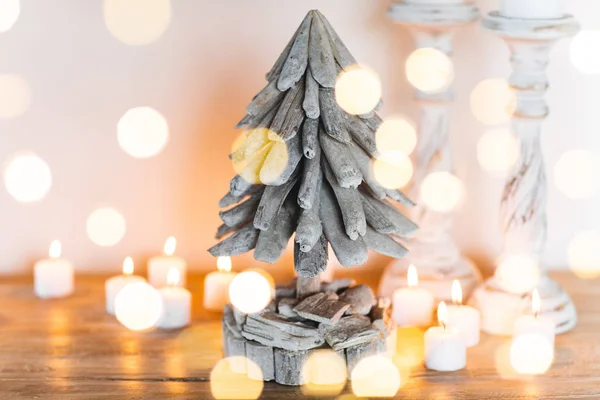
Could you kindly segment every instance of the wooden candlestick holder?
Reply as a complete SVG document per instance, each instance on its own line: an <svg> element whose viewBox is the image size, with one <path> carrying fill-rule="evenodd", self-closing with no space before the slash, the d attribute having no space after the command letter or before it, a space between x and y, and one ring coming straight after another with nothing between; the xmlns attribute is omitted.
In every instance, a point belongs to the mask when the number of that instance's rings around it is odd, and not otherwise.
<svg viewBox="0 0 600 400"><path fill-rule="evenodd" d="M417 266L419 273L419 284L433 292L439 300L451 300L452 281L456 279L460 281L466 298L481 281L481 275L473 263L461 255L460 251L451 236L453 213L439 213L427 207L419 197L419 190L424 179L430 174L436 172L453 172L453 168L449 138L449 107L453 98L452 91L448 89L442 93L432 94L417 91L416 96L421 112L419 126L418 143L413 156L414 166L414 174L411 189L411 194L418 204L413 211L412 217L421 227L415 238L409 242L410 254L404 259L395 261L386 270L380 283L379 293L384 296L392 296L395 289L407 286L407 269L410 264ZM450 56L452 52L452 36L455 29L471 24L478 20L479 14L477 7L469 3L449 5L414 4L398 2L393 4L389 12L389 17L397 23L407 27L414 37L417 48L435 48Z"/></svg>
<svg viewBox="0 0 600 400"><path fill-rule="evenodd" d="M501 215L504 234L505 255L519 254L528 256L538 260L546 240L547 217L546 213L547 193L547 181L540 141L541 128L548 114L548 107L544 96L549 85L546 73L550 52L554 44L562 38L574 35L579 29L579 25L573 17L567 15L556 19L526 19L510 18L493 11L483 21L484 28L501 37L507 44L511 52L511 62L513 69L509 82L516 95L516 107L512 117L512 127L520 141L521 151L519 160L505 187L501 203ZM512 334L514 319L522 313L531 310L531 299L528 293L509 293L500 286L498 278L492 277L475 291L472 298L472 304L479 308L482 314L482 330L494 334ZM547 276L547 270L542 267L542 275L538 288L542 301L542 313L555 319L557 333L568 331L575 326L577 317L575 308L569 295L556 283Z"/></svg>

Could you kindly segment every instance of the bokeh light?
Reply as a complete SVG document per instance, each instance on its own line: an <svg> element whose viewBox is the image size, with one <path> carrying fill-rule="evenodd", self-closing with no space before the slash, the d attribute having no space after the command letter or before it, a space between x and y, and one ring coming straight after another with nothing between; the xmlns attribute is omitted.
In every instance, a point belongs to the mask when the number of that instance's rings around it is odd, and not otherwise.
<svg viewBox="0 0 600 400"><path fill-rule="evenodd" d="M571 270L578 276L585 279L595 278L600 276L600 232L592 230L585 230L580 232L574 237L570 241L568 245L567 254L568 264Z"/></svg>
<svg viewBox="0 0 600 400"><path fill-rule="evenodd" d="M281 176L287 166L289 157L288 150L288 146L285 142L275 141L260 170L260 180L263 184L268 185L277 181Z"/></svg>
<svg viewBox="0 0 600 400"><path fill-rule="evenodd" d="M362 397L394 397L402 385L399 371L390 359L379 355L364 357L354 368L351 373L351 384L353 393L357 396Z"/></svg>
<svg viewBox="0 0 600 400"><path fill-rule="evenodd" d="M253 160L260 159L257 168L257 174L256 183L258 183L259 179L258 175L268 152L264 150L266 149L270 150L273 144L269 138L269 129L263 128L257 128L245 132L236 139L232 145L231 158L235 172L239 174L242 173Z"/></svg>
<svg viewBox="0 0 600 400"><path fill-rule="evenodd" d="M21 76L14 74L2 74L0 77L0 119L9 119L18 117L24 114L30 106L32 99L32 91L28 82Z"/></svg>
<svg viewBox="0 0 600 400"><path fill-rule="evenodd" d="M218 362L212 370L210 376L210 384L212 396L216 399L258 399L262 392L264 385L263 379L250 379L247 375L256 376L262 376L262 370L253 362L245 357L230 357L218 361ZM248 373L239 373L236 366L244 364Z"/></svg>
<svg viewBox="0 0 600 400"><path fill-rule="evenodd" d="M30 153L15 154L6 162L4 169L4 180L5 186L9 194L16 200L20 202L29 203L39 201L43 199L51 188L52 182L52 175L49 167L46 162L34 154Z"/></svg>
<svg viewBox="0 0 600 400"><path fill-rule="evenodd" d="M510 362L513 369L520 374L529 375L537 375L545 373L549 369L552 364L554 356L554 351L551 345L544 336L536 334L526 334L515 337L511 345L510 356Z"/></svg>
<svg viewBox="0 0 600 400"><path fill-rule="evenodd" d="M337 79L335 89L335 95L337 103L341 108L349 114L355 115L366 114L372 111L377 105L381 99L382 91L380 79L375 72L361 66L353 66L340 73Z"/></svg>
<svg viewBox="0 0 600 400"><path fill-rule="evenodd" d="M382 154L384 154L389 151L396 151L401 152L408 156L412 153L416 146L417 142L417 135L415 126L412 122L404 118L392 118L384 121L377 131L376 134L376 142L378 151Z"/></svg>
<svg viewBox="0 0 600 400"><path fill-rule="evenodd" d="M231 282L229 288L229 294L231 302L237 309L247 314L255 313L264 309L270 302L272 298L272 288L269 280L259 273L255 271L245 271L238 274Z"/></svg>
<svg viewBox="0 0 600 400"><path fill-rule="evenodd" d="M504 177L510 172L517 162L520 155L520 150L519 141L511 131L507 129L495 129L485 132L478 142L477 147L477 156L480 166L491 175L495 177Z"/></svg>
<svg viewBox="0 0 600 400"><path fill-rule="evenodd" d="M421 199L426 206L435 211L443 213L453 210L459 203L462 198L463 192L463 186L460 180L454 175L448 172L441 171L430 174L426 176L421 185L420 192Z"/></svg>
<svg viewBox="0 0 600 400"><path fill-rule="evenodd" d="M394 362L398 367L405 369L409 369L422 364L424 360L424 330L416 327L397 327L397 345L396 354L393 356Z"/></svg>
<svg viewBox="0 0 600 400"><path fill-rule="evenodd" d="M137 107L129 110L122 116L117 125L117 134L120 147L128 154L135 158L146 158L154 156L161 152L166 145L169 137L169 128L166 119L157 111L150 107Z"/></svg>
<svg viewBox="0 0 600 400"><path fill-rule="evenodd" d="M415 88L425 93L434 94L444 92L451 84L454 78L454 67L450 58L441 51L434 48L421 48L412 52L408 58L405 66L407 79Z"/></svg>
<svg viewBox="0 0 600 400"><path fill-rule="evenodd" d="M154 327L158 321L162 313L163 307L162 299L158 291L148 284L143 282L126 285L117 295L115 299L115 313L117 320L127 328L136 331L148 330Z"/></svg>
<svg viewBox="0 0 600 400"><path fill-rule="evenodd" d="M513 91L505 79L485 79L477 84L470 96L470 104L473 115L482 123L488 125L497 125L507 121L514 112L516 105L516 99Z"/></svg>
<svg viewBox="0 0 600 400"><path fill-rule="evenodd" d="M126 225L124 217L119 212L112 208L100 208L95 210L88 216L86 224L86 229L88 236L92 242L101 247L108 247L116 244L124 237L126 230Z"/></svg>
<svg viewBox="0 0 600 400"><path fill-rule="evenodd" d="M572 199L586 199L595 196L600 190L600 178L598 174L600 170L600 159L596 154L589 151L580 149L567 151L559 159L554 168L554 178L557 188L568 197Z"/></svg>
<svg viewBox="0 0 600 400"><path fill-rule="evenodd" d="M384 187L390 189L398 189L404 187L410 180L413 174L413 166L408 156L402 152L398 151L389 151L384 153L377 159L373 163L373 174L378 183Z"/></svg>
<svg viewBox="0 0 600 400"><path fill-rule="evenodd" d="M0 33L6 32L12 28L17 21L19 17L20 11L20 0L4 0L0 2Z"/></svg>
<svg viewBox="0 0 600 400"><path fill-rule="evenodd" d="M600 74L600 30L583 30L576 35L572 40L570 44L570 56L571 62L576 69L582 73L587 74Z"/></svg>
<svg viewBox="0 0 600 400"><path fill-rule="evenodd" d="M504 290L510 293L521 294L531 292L534 288L538 286L541 276L541 272L537 258L532 255L526 254L509 254L502 257L499 262L494 274L497 284Z"/></svg>
<svg viewBox="0 0 600 400"><path fill-rule="evenodd" d="M105 24L110 33L121 42L128 45L143 45L151 43L157 40L165 32L169 25L172 13L170 0L104 0L104 8L103 6Z"/></svg>
<svg viewBox="0 0 600 400"><path fill-rule="evenodd" d="M331 350L317 350L310 353L308 358L303 366L302 371L303 382L302 393L308 396L334 396L342 392L347 380L347 370L344 358Z"/></svg>

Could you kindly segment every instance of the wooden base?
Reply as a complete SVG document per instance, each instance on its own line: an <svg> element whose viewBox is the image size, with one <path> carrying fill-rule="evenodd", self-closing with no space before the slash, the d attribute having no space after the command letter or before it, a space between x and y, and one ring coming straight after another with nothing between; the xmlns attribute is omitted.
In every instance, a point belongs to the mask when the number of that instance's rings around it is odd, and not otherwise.
<svg viewBox="0 0 600 400"><path fill-rule="evenodd" d="M528 293L524 294L509 293L503 290L492 277L476 289L469 301L470 305L479 309L481 313L481 328L484 332L495 335L512 335L515 319L521 315L531 313L531 298ZM541 314L551 317L555 321L557 334L564 333L574 328L577 322L577 314L572 300L562 287L545 275L538 286L542 307Z"/></svg>

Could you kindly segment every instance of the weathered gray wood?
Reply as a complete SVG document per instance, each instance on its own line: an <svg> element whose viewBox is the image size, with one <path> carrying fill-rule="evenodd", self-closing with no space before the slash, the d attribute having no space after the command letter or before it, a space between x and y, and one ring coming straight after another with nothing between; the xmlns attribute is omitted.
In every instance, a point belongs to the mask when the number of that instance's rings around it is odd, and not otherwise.
<svg viewBox="0 0 600 400"><path fill-rule="evenodd" d="M319 125L319 119L314 119L308 118L304 120L302 136L303 153L306 158L311 159L315 158L317 154L319 145L318 137Z"/></svg>
<svg viewBox="0 0 600 400"><path fill-rule="evenodd" d="M242 331L241 330L246 321L247 315L247 314L232 306L233 312L234 321L235 321L238 331Z"/></svg>
<svg viewBox="0 0 600 400"><path fill-rule="evenodd" d="M317 14L324 26L329 36L334 56L337 62L345 69L353 65L357 65L357 62L344 44L339 36L325 16L320 12L316 11Z"/></svg>
<svg viewBox="0 0 600 400"><path fill-rule="evenodd" d="M296 280L295 277L292 281L286 284L282 284L276 285L275 292L275 298L278 299L294 297L296 296Z"/></svg>
<svg viewBox="0 0 600 400"><path fill-rule="evenodd" d="M249 128L269 128L271 125L278 110L278 104L274 104L269 108L265 108L260 111L258 115L253 118L249 125Z"/></svg>
<svg viewBox="0 0 600 400"><path fill-rule="evenodd" d="M309 34L311 26L312 16L309 12L301 24L295 40L291 48L288 56L281 70L277 86L280 91L286 91L303 78L308 64L308 54Z"/></svg>
<svg viewBox="0 0 600 400"><path fill-rule="evenodd" d="M335 254L340 263L345 267L360 265L364 264L368 258L367 248L361 237L353 241L346 234L341 215L333 190L328 183L324 182L322 186L321 195L320 212L324 233L326 238L330 243Z"/></svg>
<svg viewBox="0 0 600 400"><path fill-rule="evenodd" d="M362 120L374 133L377 132L380 127L383 123L383 121L379 115L375 113L372 118L364 119Z"/></svg>
<svg viewBox="0 0 600 400"><path fill-rule="evenodd" d="M294 311L294 307L298 304L299 300L295 298L283 298L278 302L278 306L277 310L278 314L279 314L287 318L295 318L299 315ZM294 294L295 296L295 291Z"/></svg>
<svg viewBox="0 0 600 400"><path fill-rule="evenodd" d="M374 208L394 225L395 229L393 233L404 237L411 237L417 232L418 226L413 222L402 214L400 210L391 205L390 203L371 198L367 196L362 197L370 202L374 207Z"/></svg>
<svg viewBox="0 0 600 400"><path fill-rule="evenodd" d="M302 107L302 102L304 97L303 88L303 84L301 90L298 92L291 105L284 122L279 132L278 132L280 139L288 141L298 135L299 142L301 142L301 138L298 134L305 119L305 113Z"/></svg>
<svg viewBox="0 0 600 400"><path fill-rule="evenodd" d="M221 224L218 228L215 237L216 239L220 239L229 234L230 233L234 232L239 228L233 227L231 227L224 224Z"/></svg>
<svg viewBox="0 0 600 400"><path fill-rule="evenodd" d="M236 319L235 311L233 305L227 304L224 309L223 314L222 322L225 327L230 331L230 334L237 338L244 338L241 334L241 326Z"/></svg>
<svg viewBox="0 0 600 400"><path fill-rule="evenodd" d="M375 303L375 296L371 288L368 285L362 284L346 289L340 296L340 300L351 305L347 313L350 314L358 314L365 315L369 314Z"/></svg>
<svg viewBox="0 0 600 400"><path fill-rule="evenodd" d="M342 214L346 233L350 239L355 240L360 236L364 236L366 232L367 224L359 192L356 189L344 188L339 185L327 160L322 159L322 164L324 175L329 184L333 190Z"/></svg>
<svg viewBox="0 0 600 400"><path fill-rule="evenodd" d="M333 89L320 88L319 93L319 98L321 113L321 119L326 133L333 138L344 143L350 143L352 139L348 130L347 130L345 118L343 111L339 107L336 101L334 91Z"/></svg>
<svg viewBox="0 0 600 400"><path fill-rule="evenodd" d="M321 235L315 245L307 252L301 250L301 246L299 243L295 243L294 254L294 266L298 276L305 278L314 278L326 270L328 258L327 243L323 235Z"/></svg>
<svg viewBox="0 0 600 400"><path fill-rule="evenodd" d="M255 229L252 225L248 225L238 231L212 247L208 250L213 257L224 256L232 256L245 253L255 248L259 233L259 230Z"/></svg>
<svg viewBox="0 0 600 400"><path fill-rule="evenodd" d="M386 192L387 196L391 199L398 202L403 205L412 207L416 205L416 203L406 196L402 191L398 190L391 189L387 189Z"/></svg>
<svg viewBox="0 0 600 400"><path fill-rule="evenodd" d="M382 200L386 198L388 194L387 190L378 183L372 172L372 160L359 146L352 144L348 144L347 147L350 153L354 159L358 168L362 175L365 183L368 188L375 197Z"/></svg>
<svg viewBox="0 0 600 400"><path fill-rule="evenodd" d="M376 139L375 135L363 121L363 120L358 117L354 116L347 116L347 126L348 130L351 134L354 141L372 157L375 158L379 157L380 154L377 148Z"/></svg>
<svg viewBox="0 0 600 400"><path fill-rule="evenodd" d="M357 188L363 180L363 176L358 168L354 159L345 145L328 136L321 133L319 136L320 140L321 148L335 175L337 181L342 188Z"/></svg>
<svg viewBox="0 0 600 400"><path fill-rule="evenodd" d="M307 297L317 293L320 291L320 278L316 277L307 278L307 277L298 276L296 284L296 295L297 299L302 300Z"/></svg>
<svg viewBox="0 0 600 400"><path fill-rule="evenodd" d="M237 129L243 128L249 126L249 125L252 121L253 117L252 115L246 114L235 126L234 128Z"/></svg>
<svg viewBox="0 0 600 400"><path fill-rule="evenodd" d="M253 371L253 369L248 369L247 375L250 379L259 380L270 381L275 379L274 354L273 348L254 341L247 341L246 346L246 357L260 368L262 374L256 374L257 371Z"/></svg>
<svg viewBox="0 0 600 400"><path fill-rule="evenodd" d="M377 232L370 227L367 227L367 231L363 238L368 248L380 254L395 258L402 258L409 252L404 246L393 239L390 236L383 234Z"/></svg>
<svg viewBox="0 0 600 400"><path fill-rule="evenodd" d="M279 259L285 250L290 239L294 232L296 221L295 214L297 209L292 202L288 201L280 210L272 225L268 230L260 232L253 255L256 260L269 263L273 263Z"/></svg>
<svg viewBox="0 0 600 400"><path fill-rule="evenodd" d="M339 350L373 341L380 335L380 332L372 327L370 318L360 315L352 315L341 318L338 323L330 326L320 326L319 328L324 330L325 341L331 346L333 350Z"/></svg>
<svg viewBox="0 0 600 400"><path fill-rule="evenodd" d="M332 325L339 321L345 312L349 309L350 305L337 299L337 295L332 296L325 293L318 293L309 297L308 297L298 304L294 309L294 311L303 318L321 323L327 325Z"/></svg>
<svg viewBox="0 0 600 400"><path fill-rule="evenodd" d="M381 352L381 347L380 340L376 339L375 340L346 348L346 360L349 376L351 376L352 371L360 361L364 358L375 355Z"/></svg>
<svg viewBox="0 0 600 400"><path fill-rule="evenodd" d="M288 195L298 180L298 177L293 177L285 184L278 186L268 186L265 190L262 197L256 212L254 220L254 228L262 230L268 230L283 204Z"/></svg>
<svg viewBox="0 0 600 400"><path fill-rule="evenodd" d="M302 157L302 149L300 135L292 138L284 143L276 143L273 148L267 156L260 171L260 179L265 185L274 186L279 186L289 181L291 177L295 172ZM279 146L285 146L285 148L279 148Z"/></svg>
<svg viewBox="0 0 600 400"><path fill-rule="evenodd" d="M311 119L318 119L320 116L319 93L319 85L313 76L309 67L306 71L305 92L303 104L303 108L305 112L307 117Z"/></svg>
<svg viewBox="0 0 600 400"><path fill-rule="evenodd" d="M321 291L326 292L339 292L340 290L344 290L356 284L356 280L349 278L344 278L342 279L337 279L330 282L323 282L321 287Z"/></svg>
<svg viewBox="0 0 600 400"><path fill-rule="evenodd" d="M315 158L305 160L303 170L300 187L298 193L298 203L301 208L306 209L311 209L318 203L319 191L323 180L321 165L321 153L320 146L315 147Z"/></svg>
<svg viewBox="0 0 600 400"><path fill-rule="evenodd" d="M218 212L221 219L227 226L234 227L238 227L242 226L251 220L256 210L260 201L260 195L254 195L236 206L224 211Z"/></svg>
<svg viewBox="0 0 600 400"><path fill-rule="evenodd" d="M246 112L252 116L256 116L265 110L270 110L273 106L281 101L285 95L285 93L277 89L277 83L274 81L272 81L264 88L259 93L246 108Z"/></svg>
<svg viewBox="0 0 600 400"><path fill-rule="evenodd" d="M298 35L302 26L302 23L297 29L276 61L272 67L266 75L266 79L270 82L272 81L276 81L279 76L284 64L288 57L292 47L295 42ZM308 14L305 18L309 18Z"/></svg>
<svg viewBox="0 0 600 400"><path fill-rule="evenodd" d="M249 191L253 184L253 183L248 181L238 174L234 176L230 182L230 192L234 197L238 197L242 196Z"/></svg>
<svg viewBox="0 0 600 400"><path fill-rule="evenodd" d="M320 18L313 18L313 22L311 26L309 44L309 65L314 78L321 86L328 88L334 88L336 83L337 75L335 60L328 35Z"/></svg>
<svg viewBox="0 0 600 400"><path fill-rule="evenodd" d="M271 131L269 136L272 140L276 140L278 136L272 136L275 135L279 135L290 110L293 105L297 95L301 93L303 94L304 88L304 82L299 82L286 92L284 97L280 104L277 112L271 124L270 129Z"/></svg>
<svg viewBox="0 0 600 400"><path fill-rule="evenodd" d="M227 348L229 357L246 357L245 351L246 339L242 337L240 339L232 334L231 331L228 331L227 342Z"/></svg>
<svg viewBox="0 0 600 400"><path fill-rule="evenodd" d="M289 351L277 348L274 349L275 369L275 381L281 385L298 386L305 383L303 374L302 373L302 369L308 358L308 351Z"/></svg>
<svg viewBox="0 0 600 400"><path fill-rule="evenodd" d="M378 297L376 300L376 305L372 309L369 315L371 320L373 321L373 326L377 329L381 331L384 336L388 336L394 328L395 324L392 317L391 299L384 297Z"/></svg>
<svg viewBox="0 0 600 400"><path fill-rule="evenodd" d="M238 203L242 201L246 196L250 196L255 194L264 189L261 185L251 185L247 191L238 196L232 195L230 191L220 199L218 204L220 208L225 208Z"/></svg>
<svg viewBox="0 0 600 400"><path fill-rule="evenodd" d="M397 229L394 224L379 211L372 203L368 198L368 196L361 192L361 199L363 204L363 208L368 225L373 228L377 232L384 234L392 234L397 232Z"/></svg>
<svg viewBox="0 0 600 400"><path fill-rule="evenodd" d="M319 347L324 343L324 339L321 333L318 329L302 323L289 320L278 314L268 311L264 311L260 313L248 315L247 319L242 331L242 335L247 339L256 341L264 345L284 349L296 351L309 349Z"/></svg>
<svg viewBox="0 0 600 400"><path fill-rule="evenodd" d="M296 229L295 240L299 247L299 250L306 253L310 251L322 235L323 230L319 213L319 209L318 205L308 210L304 209L301 212Z"/></svg>

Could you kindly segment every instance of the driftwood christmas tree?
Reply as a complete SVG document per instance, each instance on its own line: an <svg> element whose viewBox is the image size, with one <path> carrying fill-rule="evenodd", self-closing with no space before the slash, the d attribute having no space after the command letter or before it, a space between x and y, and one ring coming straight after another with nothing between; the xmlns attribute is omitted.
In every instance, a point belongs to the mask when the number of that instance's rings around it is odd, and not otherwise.
<svg viewBox="0 0 600 400"><path fill-rule="evenodd" d="M238 174L232 179L229 192L219 201L220 208L232 207L220 213L223 224L218 228L217 239L227 237L208 251L214 256L234 256L254 250L254 259L270 263L277 261L285 250L290 239L294 236L294 265L299 278L293 286L280 288L272 308L256 315L236 317L232 309L226 310L224 321L225 354L230 355L246 355L262 367L264 377L285 384L301 384L299 369L309 350L326 344L346 357L349 368L363 355L379 350L391 325L386 302L377 302L370 288L363 285L351 287L352 282L337 281L322 285L317 276L326 269L329 243L340 263L346 267L364 264L368 257L368 249L395 258L403 257L408 251L398 240L413 234L418 227L403 215L397 205L414 205L402 192L382 187L371 174L371 161L379 156L374 135L382 121L375 113L357 116L348 114L337 105L335 94L337 76L357 63L325 17L318 11L310 11L266 77L268 83L247 107L247 114L236 127L246 130L241 141L234 147L231 157Z"/></svg>

